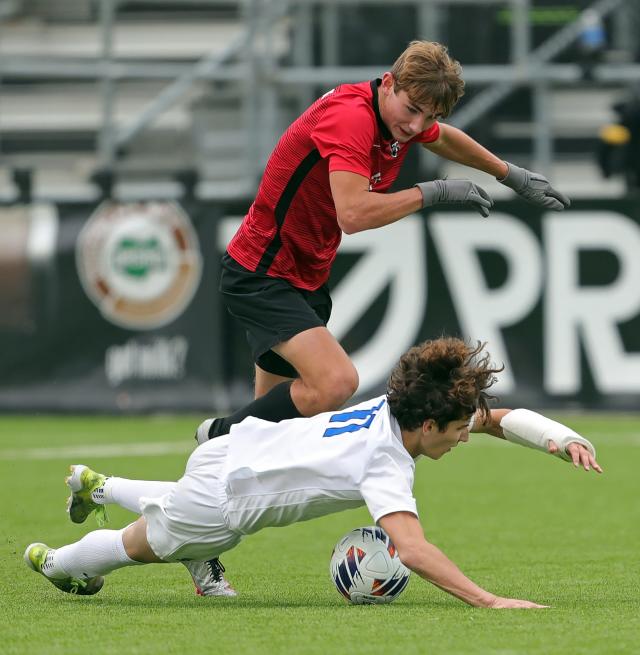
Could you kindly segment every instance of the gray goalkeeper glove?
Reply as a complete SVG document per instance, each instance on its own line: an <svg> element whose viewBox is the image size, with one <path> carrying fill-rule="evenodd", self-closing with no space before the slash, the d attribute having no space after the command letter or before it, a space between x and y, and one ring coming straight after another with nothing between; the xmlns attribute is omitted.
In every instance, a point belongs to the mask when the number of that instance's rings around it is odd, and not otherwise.
<svg viewBox="0 0 640 655"><path fill-rule="evenodd" d="M484 217L489 216L489 210L493 205L493 201L486 191L469 180L459 179L447 179L418 183L414 185L420 189L423 197L423 207L429 206L440 203L454 203L469 204Z"/></svg>
<svg viewBox="0 0 640 655"><path fill-rule="evenodd" d="M547 179L542 175L517 166L506 161L508 168L507 175L502 179L498 179L499 182L512 189L519 195L531 203L549 209L560 211L570 206L570 200L565 195L553 188Z"/></svg>

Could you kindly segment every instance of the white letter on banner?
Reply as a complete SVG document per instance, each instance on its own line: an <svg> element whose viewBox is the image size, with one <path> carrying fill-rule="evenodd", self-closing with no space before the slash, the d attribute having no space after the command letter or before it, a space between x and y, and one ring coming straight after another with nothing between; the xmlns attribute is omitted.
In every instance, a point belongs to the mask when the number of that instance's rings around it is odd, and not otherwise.
<svg viewBox="0 0 640 655"><path fill-rule="evenodd" d="M333 292L333 308L328 327L339 341L343 337L389 283L390 287L388 306L377 331L369 341L351 355L360 377L359 393L363 393L384 382L399 358L415 341L424 317L427 297L426 258L424 227L424 218L418 215L410 215L399 221L383 228L356 233L343 239L339 252L364 252L364 254L342 280Z"/></svg>
<svg viewBox="0 0 640 655"><path fill-rule="evenodd" d="M627 217L617 213L604 211L572 212L567 216L548 215L544 221L544 235L548 258L548 273L545 306L545 389L550 393L577 393L580 389L581 378L580 363L580 340L582 340L596 387L604 393L634 393L640 391L640 353L626 353L616 324L635 317L640 309L640 230L637 224ZM581 287L579 279L579 254L580 250L608 250L619 259L620 274L612 284Z"/></svg>
<svg viewBox="0 0 640 655"><path fill-rule="evenodd" d="M481 218L465 213L452 212L444 214L432 214L429 219L429 228L434 239L464 336L470 339L486 341L493 361L499 364L504 363L505 369L500 375L496 390L502 394L514 391L515 384L506 349L500 328L515 324L529 313L538 300L542 284L542 263L538 241L525 224L507 214L494 213L488 218ZM492 289L488 287L477 253L481 250L494 251L504 256L508 264L508 278L501 287Z"/></svg>

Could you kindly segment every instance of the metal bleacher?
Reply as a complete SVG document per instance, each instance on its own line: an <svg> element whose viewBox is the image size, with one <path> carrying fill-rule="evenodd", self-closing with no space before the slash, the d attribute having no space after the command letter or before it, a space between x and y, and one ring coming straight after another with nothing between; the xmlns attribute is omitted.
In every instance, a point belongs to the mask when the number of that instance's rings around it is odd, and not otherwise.
<svg viewBox="0 0 640 655"><path fill-rule="evenodd" d="M218 58L245 32L244 22L238 15L236 3L190 3L180 10L165 3L144 3L129 9L126 4L82 2L57 3L62 12L23 2L0 23L0 55L2 82L0 89L0 145L5 166L34 169L36 194L57 197L93 197L98 192L90 180L92 173L103 168L116 168L119 178L134 184L155 181L149 193L172 193L171 172L196 165L202 160L201 115L207 96L215 94L214 110L219 131L242 128L236 111L224 111L226 90L214 89L206 77L188 85L170 104L119 147L120 130L135 124L147 107L175 80L190 73L202 57ZM223 180L237 172L238 165L221 169L216 176ZM42 10L36 16L30 10Z"/></svg>
<svg viewBox="0 0 640 655"><path fill-rule="evenodd" d="M92 180L95 172L107 170L116 173L116 196L174 196L180 192L176 172L194 170L200 181L196 191L203 197L241 197L252 193L271 147L287 123L320 91L342 81L378 76L388 62L356 67L341 64L338 30L343 7L394 5L380 0L246 0L223 2L219 0L67 0L58 4L37 0L0 0L0 200L16 196L11 173L18 168L34 171L34 198L96 198L101 191ZM491 118L491 135L503 149L499 154L546 170L571 193L621 194L623 190L620 180L602 181L585 146L572 153L572 144L595 138L599 127L612 119L611 103L632 82L640 80L639 68L625 52L638 11L635 0L597 0L589 6L616 27L616 38L610 38L611 58L596 65L586 81L579 63L555 63L555 57L578 38L580 17L535 49L530 42L528 18L534 0L406 0L417 9L418 24L406 40L417 37L444 40L437 26L446 22L448 7L463 5L504 5L513 13L510 62L504 65L464 64L464 70L471 97L450 120L464 129L485 120L517 87L532 89L532 115L520 119ZM451 176L463 174L454 164L439 168ZM484 180L484 185L498 196L503 188ZM421 164L427 170L433 165L426 152Z"/></svg>

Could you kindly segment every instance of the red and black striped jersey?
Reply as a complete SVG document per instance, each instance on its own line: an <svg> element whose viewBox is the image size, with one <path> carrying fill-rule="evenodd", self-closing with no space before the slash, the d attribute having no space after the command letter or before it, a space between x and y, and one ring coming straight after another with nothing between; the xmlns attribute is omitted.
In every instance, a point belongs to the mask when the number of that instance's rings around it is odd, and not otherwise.
<svg viewBox="0 0 640 655"><path fill-rule="evenodd" d="M308 290L318 289L328 278L342 235L337 219L329 182L329 173L333 171L350 171L369 178L371 192L386 192L397 176L410 144L414 142L434 142L439 136L438 122L405 144L396 143L379 116L377 90L380 80L338 86L314 102L283 134L269 158L256 198L227 249L230 256L247 269L287 280L293 286Z"/></svg>

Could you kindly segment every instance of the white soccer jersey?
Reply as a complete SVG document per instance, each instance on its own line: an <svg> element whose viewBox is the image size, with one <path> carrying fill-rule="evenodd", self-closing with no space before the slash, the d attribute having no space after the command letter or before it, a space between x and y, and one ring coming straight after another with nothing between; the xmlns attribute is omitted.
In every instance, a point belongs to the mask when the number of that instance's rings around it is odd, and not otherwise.
<svg viewBox="0 0 640 655"><path fill-rule="evenodd" d="M385 395L340 411L324 413L311 418L302 418L273 423L250 417L232 427L225 475L230 528L242 534L249 534L265 527L286 525L366 504L374 520L395 511L417 512L412 490L415 468L414 461L403 446L399 425L389 411Z"/></svg>

